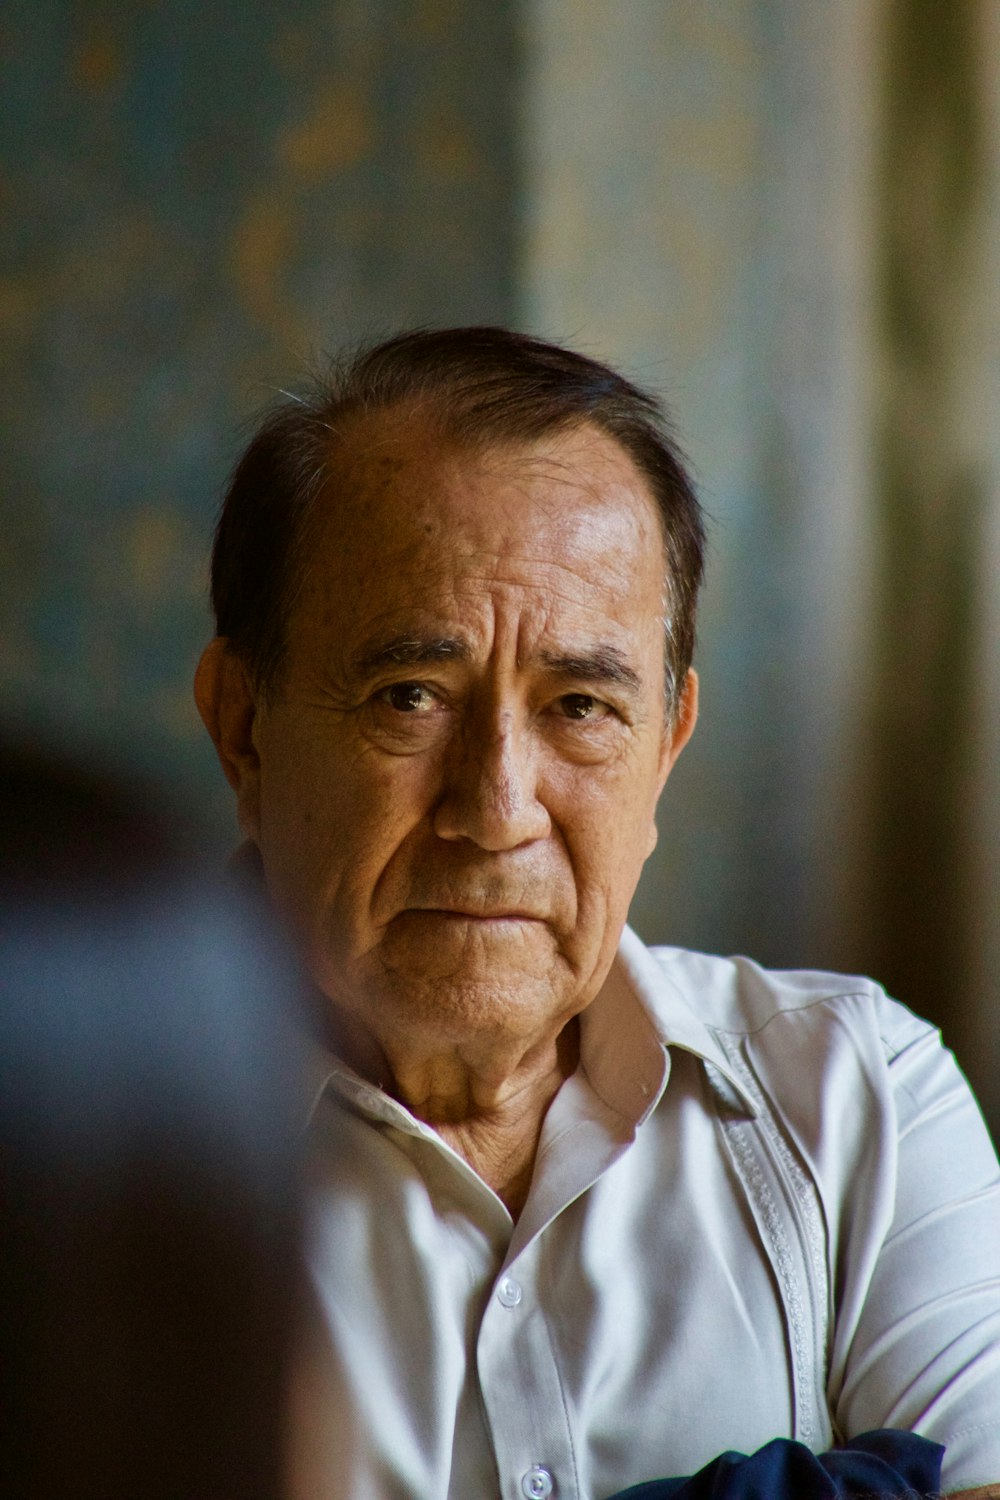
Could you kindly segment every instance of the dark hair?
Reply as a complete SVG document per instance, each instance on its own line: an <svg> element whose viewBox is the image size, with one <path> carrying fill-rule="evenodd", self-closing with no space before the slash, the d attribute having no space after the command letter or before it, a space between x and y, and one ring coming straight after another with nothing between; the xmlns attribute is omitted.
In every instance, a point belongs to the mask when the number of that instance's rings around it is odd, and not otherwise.
<svg viewBox="0 0 1000 1500"><path fill-rule="evenodd" d="M693 655L696 600L703 570L704 532L699 502L658 400L605 365L565 348L501 328L471 327L406 332L330 369L301 394L288 397L268 413L234 471L216 531L212 563L212 597L218 631L244 663L257 690L267 693L276 681L283 655L286 620L303 571L308 525L318 498L325 492L338 439L346 420L365 413L420 403L445 438L474 446L533 440L558 429L589 422L618 441L648 483L660 513L666 560L665 615L667 700L672 709Z"/></svg>

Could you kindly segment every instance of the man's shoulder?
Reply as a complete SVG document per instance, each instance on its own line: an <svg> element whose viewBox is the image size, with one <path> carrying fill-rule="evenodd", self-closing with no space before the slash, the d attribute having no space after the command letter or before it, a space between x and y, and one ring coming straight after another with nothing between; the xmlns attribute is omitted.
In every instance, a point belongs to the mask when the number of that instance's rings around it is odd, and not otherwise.
<svg viewBox="0 0 1000 1500"><path fill-rule="evenodd" d="M935 1029L902 1004L888 996L880 984L865 976L821 970L773 970L743 955L724 957L668 945L643 946L646 996L670 1006L679 1003L713 1032L765 1042L770 1034L787 1039L788 1032L820 1029L863 1033L888 1060ZM634 965L638 953L634 945L629 952Z"/></svg>
<svg viewBox="0 0 1000 1500"><path fill-rule="evenodd" d="M891 1170L901 1136L922 1120L951 1119L948 1134L987 1163L994 1161L969 1089L935 1027L915 1015L867 977L816 970L770 970L745 957L724 958L672 947L642 948L629 950L631 972L640 975L644 1002L668 1046L670 1026L676 1042L714 1066L754 1110L770 1114L832 1201L847 1201L858 1173Z"/></svg>

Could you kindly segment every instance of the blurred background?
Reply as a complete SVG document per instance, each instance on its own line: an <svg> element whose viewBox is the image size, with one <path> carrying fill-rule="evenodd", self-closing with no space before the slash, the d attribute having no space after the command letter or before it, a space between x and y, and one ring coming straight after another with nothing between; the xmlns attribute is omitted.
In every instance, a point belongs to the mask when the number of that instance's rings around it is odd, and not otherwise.
<svg viewBox="0 0 1000 1500"><path fill-rule="evenodd" d="M770 964L866 970L942 1027L1000 1131L1000 2L979 0L282 0L7 0L0 28L0 384L0 724L4 734L114 775L149 777L205 855L220 858L236 838L228 793L189 696L192 667L209 632L207 557L220 491L254 414L323 351L416 324L502 321L609 359L666 397L711 518L711 561L701 626L702 722L665 797L660 844L635 901L634 922L647 939L750 954Z"/></svg>

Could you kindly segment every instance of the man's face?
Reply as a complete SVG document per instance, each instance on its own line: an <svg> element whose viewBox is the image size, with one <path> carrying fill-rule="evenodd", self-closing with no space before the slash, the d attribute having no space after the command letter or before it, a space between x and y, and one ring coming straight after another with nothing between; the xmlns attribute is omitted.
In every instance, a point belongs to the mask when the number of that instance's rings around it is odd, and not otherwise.
<svg viewBox="0 0 1000 1500"><path fill-rule="evenodd" d="M256 760L239 788L242 825L260 847L269 890L301 939L313 977L342 1017L390 1052L406 1046L453 1048L499 1036L529 1040L559 1027L593 998L612 959L641 866L655 843L654 810L660 788L686 733L671 731L664 714L663 547L655 506L626 452L596 428L581 426L534 443L476 451L444 444L410 415L392 411L359 426L334 476L335 497L315 539L289 623L286 660L273 702L259 705L252 727Z"/></svg>

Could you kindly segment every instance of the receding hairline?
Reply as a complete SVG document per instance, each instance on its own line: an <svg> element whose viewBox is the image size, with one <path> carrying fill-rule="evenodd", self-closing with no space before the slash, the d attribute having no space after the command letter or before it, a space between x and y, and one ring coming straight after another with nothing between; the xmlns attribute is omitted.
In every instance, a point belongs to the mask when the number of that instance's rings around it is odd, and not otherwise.
<svg viewBox="0 0 1000 1500"><path fill-rule="evenodd" d="M392 456L392 447L416 435L424 436L433 456L483 463L494 454L498 459L560 467L558 444L589 433L610 443L630 469L629 483L645 498L656 517L660 537L666 546L666 521L651 478L619 435L591 414L571 414L537 429L523 432L497 424L495 430L466 423L449 411L445 392L432 402L403 398L388 405L350 407L329 426L323 477L309 507L309 514L325 511L324 501L339 478L349 483L352 472L378 454L369 444L385 442L387 458ZM580 468L574 463L576 477Z"/></svg>
<svg viewBox="0 0 1000 1500"><path fill-rule="evenodd" d="M666 521L652 481L618 434L613 433L596 416L572 414L525 435L497 426L496 431L467 428L449 412L445 391L434 401L412 401L405 397L388 405L355 405L341 413L329 427L322 478L298 524L293 571L307 567L310 548L337 508L336 488L339 480L349 492L352 477L360 478L359 468L378 456L366 444L366 433L385 442L387 460L392 458L392 446L414 433L425 436L436 457L482 463L491 457L560 466L560 455L548 444L589 432L610 442L629 466L634 491L642 496L654 516L666 567L670 564Z"/></svg>

